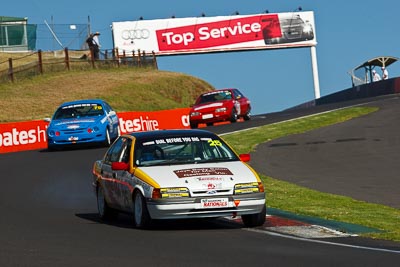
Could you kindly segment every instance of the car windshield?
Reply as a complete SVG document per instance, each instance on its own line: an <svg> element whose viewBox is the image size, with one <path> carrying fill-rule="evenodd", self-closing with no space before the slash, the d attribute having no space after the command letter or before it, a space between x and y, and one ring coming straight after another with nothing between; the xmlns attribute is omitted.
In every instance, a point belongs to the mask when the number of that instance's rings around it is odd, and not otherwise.
<svg viewBox="0 0 400 267"><path fill-rule="evenodd" d="M294 18L290 19L285 19L281 21L280 22L282 27L288 28L289 27L296 27L300 26L304 24L304 21L300 18Z"/></svg>
<svg viewBox="0 0 400 267"><path fill-rule="evenodd" d="M180 136L178 137L149 139L143 140L138 140L135 145L135 164L138 166L151 166L166 165L189 164L197 164L213 162L217 162L236 161L240 159L237 156L229 147L229 146L216 136L205 137L195 136Z"/></svg>
<svg viewBox="0 0 400 267"><path fill-rule="evenodd" d="M86 104L75 104L67 106L61 107L58 109L54 115L54 120L63 119L79 118L93 116L100 116L104 114L104 110L100 104L88 103L84 103Z"/></svg>
<svg viewBox="0 0 400 267"><path fill-rule="evenodd" d="M207 93L202 95L201 95L199 100L198 103L203 103L219 101L223 100L227 100L232 99L232 93L229 91L218 91L216 92Z"/></svg>

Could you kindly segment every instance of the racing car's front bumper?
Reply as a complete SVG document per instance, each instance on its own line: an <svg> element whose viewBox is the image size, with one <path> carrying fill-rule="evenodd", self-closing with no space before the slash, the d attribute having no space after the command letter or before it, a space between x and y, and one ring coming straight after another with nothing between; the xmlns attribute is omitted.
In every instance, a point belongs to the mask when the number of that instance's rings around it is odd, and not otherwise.
<svg viewBox="0 0 400 267"><path fill-rule="evenodd" d="M246 215L249 214L257 214L261 212L265 205L265 193L250 193L252 194L237 195L221 196L221 195L209 197L184 198L166 199L147 199L147 205L149 213L152 219L170 219L193 218L222 217ZM226 200L226 205L222 205L217 207L203 207L202 202L206 201L211 202L214 200Z"/></svg>

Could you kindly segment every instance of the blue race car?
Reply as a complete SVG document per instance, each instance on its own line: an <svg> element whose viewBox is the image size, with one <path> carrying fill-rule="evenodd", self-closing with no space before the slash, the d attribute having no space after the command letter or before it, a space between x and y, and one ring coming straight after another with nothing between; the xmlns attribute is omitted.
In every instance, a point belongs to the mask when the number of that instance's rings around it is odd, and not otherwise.
<svg viewBox="0 0 400 267"><path fill-rule="evenodd" d="M81 100L63 103L56 111L51 119L47 129L47 136L48 148L49 150L68 145L96 143L103 144L108 147L114 139L120 136L119 120L115 111L111 108L109 104L102 100L96 99L89 99L87 100Z"/></svg>

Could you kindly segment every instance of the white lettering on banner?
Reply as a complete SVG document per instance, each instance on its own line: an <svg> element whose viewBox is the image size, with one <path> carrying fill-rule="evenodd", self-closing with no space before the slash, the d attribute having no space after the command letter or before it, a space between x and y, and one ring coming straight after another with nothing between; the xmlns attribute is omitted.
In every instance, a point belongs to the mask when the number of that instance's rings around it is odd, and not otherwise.
<svg viewBox="0 0 400 267"><path fill-rule="evenodd" d="M123 118L119 118L121 132L125 133L133 132L144 131L159 130L159 122L156 120L150 120L147 115L145 119L141 116L139 118L131 120L124 120Z"/></svg>
<svg viewBox="0 0 400 267"><path fill-rule="evenodd" d="M198 28L199 39L202 41L205 41L211 38L216 39L225 37L229 35L233 36L254 33L261 32L261 23L243 24L242 26L241 22L237 22L236 25L232 26L217 28L211 28L210 30L208 26ZM161 35L166 38L167 45L175 44L179 44L184 43L182 44L186 46L195 40L195 35L191 32L186 32L181 34L172 32L166 32Z"/></svg>
<svg viewBox="0 0 400 267"><path fill-rule="evenodd" d="M189 115L182 115L181 120L181 121L183 125L184 126L186 127L190 126L190 122Z"/></svg>
<svg viewBox="0 0 400 267"><path fill-rule="evenodd" d="M190 32L184 33L182 35L180 34L175 34L172 32L166 32L168 33L163 33L162 36L165 37L168 45L171 45L171 43L175 44L179 44L183 42L186 47L190 42L192 42L194 39L194 34Z"/></svg>
<svg viewBox="0 0 400 267"><path fill-rule="evenodd" d="M200 40L207 40L211 38L215 38L213 39L224 37L229 33L233 36L238 35L245 34L260 32L261 30L261 24L257 23L248 24L240 25L242 24L238 21L236 26L230 27L215 28L210 30L209 29L208 27L203 27L199 28Z"/></svg>
<svg viewBox="0 0 400 267"><path fill-rule="evenodd" d="M36 129L24 130L20 130L20 131L16 128L11 128L13 129L9 132L4 132L0 133L0 147L3 146L3 147L14 146L31 144L43 141L47 143L46 134L46 130L41 129L39 125Z"/></svg>

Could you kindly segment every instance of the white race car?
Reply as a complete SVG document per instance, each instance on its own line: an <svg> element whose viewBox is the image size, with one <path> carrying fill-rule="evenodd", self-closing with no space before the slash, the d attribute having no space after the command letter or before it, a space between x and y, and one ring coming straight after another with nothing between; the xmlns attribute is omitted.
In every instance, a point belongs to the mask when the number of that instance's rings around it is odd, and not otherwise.
<svg viewBox="0 0 400 267"><path fill-rule="evenodd" d="M256 172L245 162L250 160L250 154L237 155L222 139L215 134L204 130L163 130L148 132L137 132L121 136L113 143L106 153L103 159L95 162L93 168L93 185L97 200L99 214L102 219L111 219L119 212L129 213L133 214L134 224L137 228L147 228L153 219L209 218L214 217L241 216L243 223L248 227L261 226L265 221L266 211L264 187Z"/></svg>

